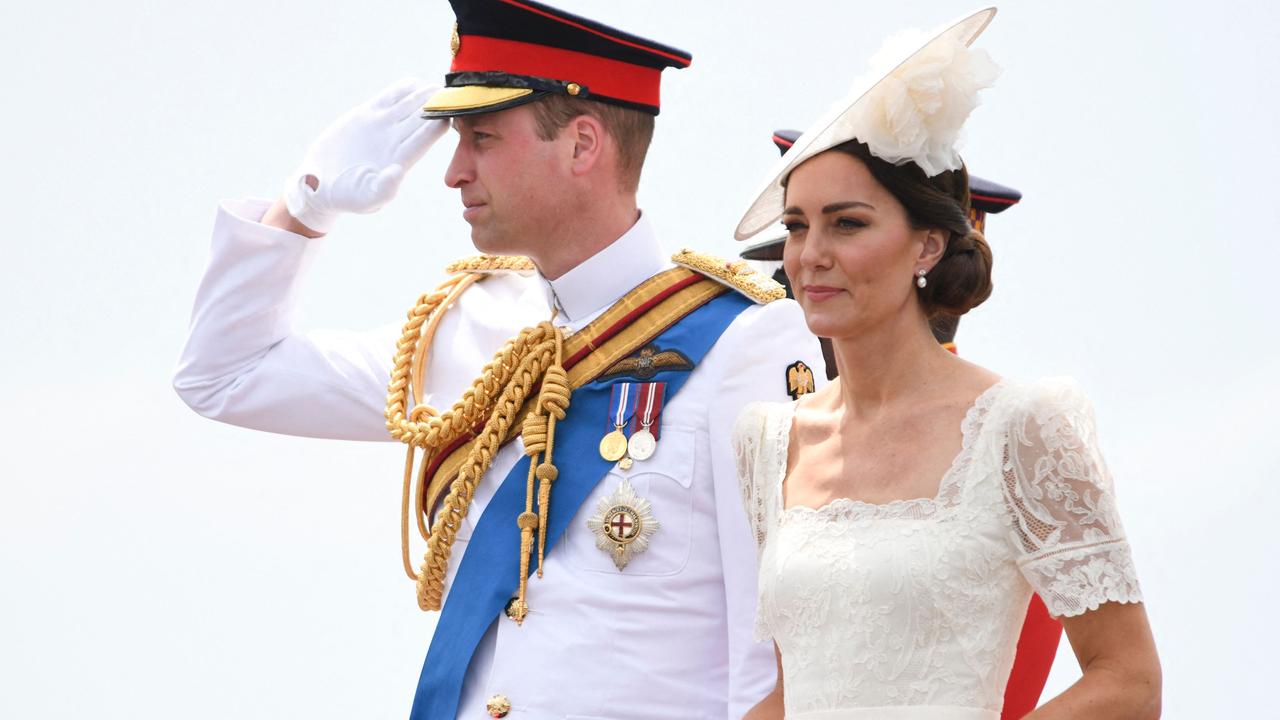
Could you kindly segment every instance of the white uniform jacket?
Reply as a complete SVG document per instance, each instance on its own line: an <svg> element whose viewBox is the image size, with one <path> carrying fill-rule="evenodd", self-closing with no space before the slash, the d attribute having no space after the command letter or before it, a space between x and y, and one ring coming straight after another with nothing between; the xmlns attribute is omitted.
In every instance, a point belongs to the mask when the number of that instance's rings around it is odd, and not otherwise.
<svg viewBox="0 0 1280 720"><path fill-rule="evenodd" d="M729 434L739 411L748 401L787 399L786 367L799 359L812 368L823 368L819 346L792 300L748 307L735 319L663 411L657 452L626 471L615 466L581 507L561 542L545 558L545 575L529 582L530 615L521 627L503 616L490 627L468 667L458 718L486 718L486 699L503 694L512 704L510 719L738 718L773 687L776 669L771 645L752 641L756 578L755 546L743 509ZM342 439L391 440L383 424L387 384L399 325L372 333L300 332L292 326L300 278L321 243L258 223L267 205L256 200L223 203L216 222L210 262L196 297L188 340L175 374L174 388L194 411L220 421L278 433ZM567 331L577 331L640 282L672 265L644 218L616 242L557 280L510 274L488 278L469 288L440 324L425 377L425 402L444 410L456 400L498 348L522 328L550 318L552 304ZM613 493L626 477L661 524L647 548L620 572L586 525L600 498ZM451 557L450 580L490 496L524 451L518 439L502 449L483 479Z"/></svg>

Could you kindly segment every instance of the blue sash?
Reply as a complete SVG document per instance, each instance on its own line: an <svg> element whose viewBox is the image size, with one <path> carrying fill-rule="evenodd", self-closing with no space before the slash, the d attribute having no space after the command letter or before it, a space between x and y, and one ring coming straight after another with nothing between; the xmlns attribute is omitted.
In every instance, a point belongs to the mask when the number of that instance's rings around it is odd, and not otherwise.
<svg viewBox="0 0 1280 720"><path fill-rule="evenodd" d="M518 589L520 532L515 519L524 509L529 457L525 456L516 464L498 488L475 527L441 613L419 680L410 720L445 720L456 716L463 680L475 649L492 622L498 617ZM601 435L601 419L608 415L611 385L619 379L591 382L574 391L565 419L557 422L555 456L560 475L554 484L546 538L549 553L590 493L615 464L601 458L597 448ZM662 350L677 349L696 367L731 322L752 302L731 291L702 305L653 340ZM648 380L665 382L667 403L678 392L692 370L674 369L660 372ZM536 569L537 553L531 559L530 574Z"/></svg>

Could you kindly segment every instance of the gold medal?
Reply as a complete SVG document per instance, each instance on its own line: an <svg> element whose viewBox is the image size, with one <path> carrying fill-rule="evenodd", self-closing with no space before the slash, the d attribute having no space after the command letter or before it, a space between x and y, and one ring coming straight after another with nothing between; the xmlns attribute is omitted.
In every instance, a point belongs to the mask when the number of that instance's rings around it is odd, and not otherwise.
<svg viewBox="0 0 1280 720"><path fill-rule="evenodd" d="M606 461L615 462L621 459L626 455L628 447L628 442L626 436L621 432L621 428L619 427L604 436L600 442L599 447L600 454Z"/></svg>

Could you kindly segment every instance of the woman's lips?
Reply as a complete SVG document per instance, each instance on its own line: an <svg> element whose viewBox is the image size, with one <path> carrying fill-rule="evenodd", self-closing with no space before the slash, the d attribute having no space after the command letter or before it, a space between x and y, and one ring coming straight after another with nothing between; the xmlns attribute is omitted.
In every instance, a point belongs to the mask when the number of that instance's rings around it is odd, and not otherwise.
<svg viewBox="0 0 1280 720"><path fill-rule="evenodd" d="M843 293L843 289L817 285L804 285L802 289L807 300L814 302L823 302Z"/></svg>

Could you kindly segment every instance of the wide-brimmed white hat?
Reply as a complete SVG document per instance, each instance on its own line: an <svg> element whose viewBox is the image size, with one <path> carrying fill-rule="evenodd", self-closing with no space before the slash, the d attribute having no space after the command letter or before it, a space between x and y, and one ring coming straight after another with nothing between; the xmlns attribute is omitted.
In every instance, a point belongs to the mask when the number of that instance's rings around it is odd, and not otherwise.
<svg viewBox="0 0 1280 720"><path fill-rule="evenodd" d="M909 32L893 36L872 60L870 71L855 82L852 91L798 138L768 175L769 180L739 222L734 234L737 241L751 238L782 217L785 192L783 183L795 168L813 156L853 139L866 143L874 156L896 164L915 162L930 176L963 166L955 147L962 124L978 103L977 91L991 85L1000 71L984 52L968 48L993 19L997 8L990 7L968 15L931 33Z"/></svg>

